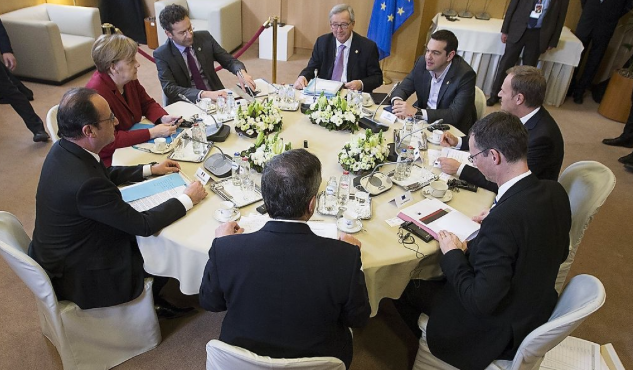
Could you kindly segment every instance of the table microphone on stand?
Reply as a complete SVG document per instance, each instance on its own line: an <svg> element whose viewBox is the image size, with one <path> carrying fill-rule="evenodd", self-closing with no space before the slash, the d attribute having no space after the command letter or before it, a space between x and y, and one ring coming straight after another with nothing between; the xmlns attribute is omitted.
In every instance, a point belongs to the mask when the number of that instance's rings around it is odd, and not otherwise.
<svg viewBox="0 0 633 370"><path fill-rule="evenodd" d="M317 90L316 88L318 76L318 69L314 69L314 82L315 80L314 87L314 96L318 95L317 94Z"/></svg>
<svg viewBox="0 0 633 370"><path fill-rule="evenodd" d="M394 185L390 178L386 175L380 172L376 172L378 168L388 164L409 163L414 162L410 159L406 159L405 161L399 162L395 161L382 163L376 166L370 174L366 176L359 176L353 179L353 183L354 187L360 186L368 193L373 196L380 194L390 189Z"/></svg>
<svg viewBox="0 0 633 370"><path fill-rule="evenodd" d="M227 177L231 175L232 165L232 157L226 155L219 146L216 145L212 142L206 142L198 140L192 137L186 133L182 134L182 139L186 140L190 140L204 145L208 147L214 147L218 149L221 153L216 153L210 156L205 161L203 165L210 173L219 178L223 178Z"/></svg>
<svg viewBox="0 0 633 370"><path fill-rule="evenodd" d="M371 130L375 133L377 133L387 128L379 122L374 119L376 115L378 110L382 105L391 95L400 83L401 82L396 82L387 95L383 98L374 111L371 117L364 117L360 118L359 122L359 126L363 128L367 128Z"/></svg>
<svg viewBox="0 0 633 370"><path fill-rule="evenodd" d="M182 100L194 106L200 110L205 113L205 116L211 117L215 124L215 130L211 127L205 125L205 133L208 140L215 142L224 142L230 133L230 127L226 125L221 124L217 121L213 115L207 113L207 111L198 106L189 99L183 94L178 94L178 97Z"/></svg>

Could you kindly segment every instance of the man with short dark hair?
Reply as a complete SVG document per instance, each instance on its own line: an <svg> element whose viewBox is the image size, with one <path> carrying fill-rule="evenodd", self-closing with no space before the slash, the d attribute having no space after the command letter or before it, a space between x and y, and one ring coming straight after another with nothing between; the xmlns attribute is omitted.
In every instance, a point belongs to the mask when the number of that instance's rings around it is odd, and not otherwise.
<svg viewBox="0 0 633 370"><path fill-rule="evenodd" d="M162 175L179 171L179 163L169 160L156 164L122 167L104 167L97 153L114 140L115 125L119 123L106 101L94 90L84 88L70 89L62 98L57 112L60 140L53 145L43 165L36 196L36 220L29 255L43 267L49 276L58 299L72 301L83 309L113 306L131 301L140 295L144 288L143 258L136 242L136 235L150 236L182 217L207 195L199 181L190 184L182 194L144 212L138 212L125 202L117 186L129 182L139 182L150 175ZM160 317L177 317L183 310L172 306L158 296L161 286L154 284L154 297Z"/></svg>
<svg viewBox="0 0 633 370"><path fill-rule="evenodd" d="M417 60L413 69L394 91L392 96L393 113L402 118L416 116L429 122L443 119L444 123L451 124L466 133L476 119L475 96L475 85L476 75L472 68L457 54L458 38L449 30L440 30L433 33L427 45L425 55ZM415 92L418 99L413 105L409 105L406 100Z"/></svg>
<svg viewBox="0 0 633 370"><path fill-rule="evenodd" d="M564 141L558 125L543 105L546 88L546 81L542 74L536 67L528 66L518 66L510 69L499 93L501 100L501 109L518 117L528 131L528 147L527 160L530 171L540 179L558 180L564 156ZM496 192L498 187L494 182L487 180L477 168L460 163L453 159L440 157L439 161L443 172L460 178L485 189ZM441 145L446 146L452 146L468 151L468 140L457 138L448 132L443 135Z"/></svg>
<svg viewBox="0 0 633 370"><path fill-rule="evenodd" d="M259 355L280 358L331 356L339 358L349 367L352 359L352 338L349 328L364 326L369 318L370 308L360 256L360 241L345 233L337 240L316 236L307 224L316 207L316 197L321 181L321 163L317 157L301 148L276 155L264 168L261 181L264 203L271 218L261 230L250 234L233 235L243 232L235 222L223 224L216 231L216 237L211 247L200 290L200 303L203 308L215 312L227 311L222 326L220 340L252 351Z"/></svg>
<svg viewBox="0 0 633 370"><path fill-rule="evenodd" d="M246 84L255 91L256 85L252 78L246 71L244 64L235 58L222 48L208 31L194 31L186 8L176 4L172 4L165 7L159 15L159 21L169 39L154 52L159 79L168 104L182 100L178 95L183 95L194 102L198 99L205 98L217 99L218 96L226 96L226 92L217 90L223 90L224 86L215 71L214 62L218 62L221 66L237 76L243 88Z"/></svg>
<svg viewBox="0 0 633 370"><path fill-rule="evenodd" d="M493 206L482 220L478 235L467 243L448 231L439 231L438 238L443 255L440 264L445 278L442 282L411 281L396 305L403 318L416 334L423 335L440 368L442 361L463 370L483 369L496 359L511 360L525 337L533 330L548 320L556 304L558 296L554 288L560 265L568 256L571 215L569 199L563 187L556 181L540 180L528 170L527 157L528 132L516 116L506 112L495 112L476 122L472 127L469 139L470 157L484 175L500 187ZM416 324L421 311L428 315L428 322L421 333Z"/></svg>

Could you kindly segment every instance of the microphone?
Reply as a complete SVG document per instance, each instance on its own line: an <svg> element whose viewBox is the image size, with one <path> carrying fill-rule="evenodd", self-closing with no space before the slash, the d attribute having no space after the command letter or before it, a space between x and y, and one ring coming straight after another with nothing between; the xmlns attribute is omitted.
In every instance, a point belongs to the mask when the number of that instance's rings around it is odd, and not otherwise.
<svg viewBox="0 0 633 370"><path fill-rule="evenodd" d="M396 82L392 88L388 93L381 101L371 117L372 121L377 113L377 112L380 107L384 102L386 99L390 97L393 92L397 87L400 83L401 82Z"/></svg>
<svg viewBox="0 0 633 370"><path fill-rule="evenodd" d="M203 165L210 173L219 178L229 177L231 173L232 163L232 158L224 153L219 146L216 145L212 142L206 142L195 139L186 133L184 133L181 139L193 141L207 146L208 147L214 147L218 149L221 153L216 153L210 156L205 161Z"/></svg>
<svg viewBox="0 0 633 370"><path fill-rule="evenodd" d="M380 172L376 172L378 168L388 164L409 163L414 162L410 159L406 159L405 161L397 162L398 161L386 162L382 163L378 165L374 168L370 174L363 177L356 177L353 181L355 187L360 186L368 193L374 196L383 193L390 189L393 185L392 180L386 175Z"/></svg>
<svg viewBox="0 0 633 370"><path fill-rule="evenodd" d="M400 83L401 82L397 82L388 93L381 101L377 106L373 113L370 117L364 117L360 118L359 123L359 127L370 129L372 132L377 133L386 128L381 123L375 120L376 115L378 110L382 105L391 95Z"/></svg>
<svg viewBox="0 0 633 370"><path fill-rule="evenodd" d="M207 139L216 142L224 142L230 133L230 127L222 124L218 122L212 114L208 114L206 110L203 109L195 104L183 94L179 93L178 96L180 99L194 106L200 110L205 113L205 117L211 117L215 124L215 127L210 126L205 124L205 134L207 137Z"/></svg>
<svg viewBox="0 0 633 370"><path fill-rule="evenodd" d="M317 94L317 90L316 88L318 76L318 69L314 69L314 82L315 80L314 87L314 96L318 95Z"/></svg>

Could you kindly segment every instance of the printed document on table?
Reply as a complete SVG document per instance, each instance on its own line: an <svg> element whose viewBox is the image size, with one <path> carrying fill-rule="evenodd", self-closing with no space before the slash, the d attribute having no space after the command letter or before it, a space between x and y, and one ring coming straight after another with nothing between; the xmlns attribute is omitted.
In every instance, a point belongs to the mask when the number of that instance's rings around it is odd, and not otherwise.
<svg viewBox="0 0 633 370"><path fill-rule="evenodd" d="M326 96L330 97L335 95L343 87L343 83L339 81L328 80L319 78L316 78L311 80L306 88L303 89L303 95L319 95L323 92ZM316 88L314 87L316 83Z"/></svg>
<svg viewBox="0 0 633 370"><path fill-rule="evenodd" d="M601 369L600 358L601 360L600 347L598 344L578 338L567 336L562 342L547 353L540 367L541 369L564 370L597 370Z"/></svg>
<svg viewBox="0 0 633 370"><path fill-rule="evenodd" d="M441 157L445 157L454 159L461 163L468 165L472 165L469 160L469 152L458 150L452 148L444 147L441 151Z"/></svg>
<svg viewBox="0 0 633 370"><path fill-rule="evenodd" d="M461 241L473 239L477 234L481 225L471 220L471 218L449 206L437 199L425 199L421 201L401 210L398 217L406 221L411 221L431 234L437 240L437 233L441 230L446 230L455 234Z"/></svg>
<svg viewBox="0 0 633 370"><path fill-rule="evenodd" d="M148 210L164 202L169 199L176 197L183 192L187 185L187 181L178 173L165 175L120 189L124 201L128 203L135 209L140 212Z"/></svg>

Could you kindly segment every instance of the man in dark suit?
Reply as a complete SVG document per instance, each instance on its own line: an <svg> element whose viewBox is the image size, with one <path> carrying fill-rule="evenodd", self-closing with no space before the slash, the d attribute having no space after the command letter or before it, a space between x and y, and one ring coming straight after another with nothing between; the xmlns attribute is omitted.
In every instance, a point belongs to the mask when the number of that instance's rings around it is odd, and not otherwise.
<svg viewBox="0 0 633 370"><path fill-rule="evenodd" d="M332 32L321 36L317 39L310 59L306 68L302 71L293 86L297 89L304 89L313 77L316 69L319 78L343 82L346 89L370 92L382 85L382 71L379 65L379 56L377 46L374 42L354 32L355 18L353 7L343 4L338 4L333 7L329 14L330 25Z"/></svg>
<svg viewBox="0 0 633 370"><path fill-rule="evenodd" d="M505 78L507 70L516 64L523 50L523 65L536 66L540 55L550 49L557 47L568 8L569 0L511 0L505 15L501 30L501 41L506 44L505 52L499 63L496 76L491 89L490 97L487 101L487 106L492 106L499 101L497 95Z"/></svg>
<svg viewBox="0 0 633 370"><path fill-rule="evenodd" d="M35 112L29 101L33 99L33 92L12 74L17 65L17 61L13 53L9 37L0 19L0 54L2 54L2 62L0 68L0 103L5 103L10 104L23 120L29 130L34 134L33 139L34 142L45 142L49 140L49 136L45 131L42 120Z"/></svg>
<svg viewBox="0 0 633 370"><path fill-rule="evenodd" d="M529 171L527 161L527 130L517 117L507 112L494 112L473 124L469 140L471 157L485 176L500 186L494 205L481 223L481 228L476 238L467 243L459 240L454 234L442 230L437 235L443 255L440 264L446 280L439 283L410 282L397 305L408 325L420 334L416 324L420 311L427 313L429 320L424 332L431 353L441 360L463 370L483 369L496 359L511 360L525 337L533 330L548 320L556 304L558 296L554 288L560 264L566 259L569 248L569 233L571 225L571 213L569 199L563 187L556 181L540 180Z"/></svg>
<svg viewBox="0 0 633 370"><path fill-rule="evenodd" d="M199 296L201 307L214 312L226 311L219 340L252 351L259 355L280 358L331 356L340 358L348 368L352 359L352 337L349 327L363 327L369 319L370 310L364 275L361 269L360 241L345 233L337 240L316 236L307 224L316 207L316 197L321 181L321 164L318 158L302 148L280 154L267 163L262 174L262 195L271 220L260 230L250 234L230 235L244 231L234 222L222 225L217 229L203 277Z"/></svg>
<svg viewBox="0 0 633 370"><path fill-rule="evenodd" d="M198 99L205 98L217 99L218 96L226 96L226 92L220 90L225 88L214 69L214 62L218 62L223 67L237 76L243 87L247 85L254 90L256 85L252 78L246 71L244 64L232 56L218 44L208 31L193 31L187 9L179 5L173 4L165 7L160 14L159 19L169 40L154 51L153 55L155 59L159 79L168 104L183 100L178 96L181 94L187 97L190 101L194 102Z"/></svg>
<svg viewBox="0 0 633 370"><path fill-rule="evenodd" d="M179 171L179 164L169 160L162 163L140 166L104 168L97 153L114 139L115 126L118 122L104 99L93 90L80 88L70 90L63 96L58 109L59 141L54 144L43 165L36 197L36 217L32 243L28 254L47 271L58 299L72 301L83 309L112 306L131 301L141 294L144 284L143 259L136 241L136 235L150 236L185 215L186 211L205 197L206 193L199 182L191 183L181 195L145 212L138 212L123 200L117 185L131 181L138 182L151 175L161 175ZM178 310L154 294L158 312L171 316L178 314Z"/></svg>
<svg viewBox="0 0 633 370"><path fill-rule="evenodd" d="M581 0L582 12L576 28L575 33L584 46L581 59L588 53L581 76L578 76L580 65L575 70L571 85L569 89L573 97L573 101L578 104L582 104L585 90L590 86L607 49L608 45L620 18L628 12L633 6L633 0L613 0L609 1L599 0Z"/></svg>
<svg viewBox="0 0 633 370"><path fill-rule="evenodd" d="M528 132L528 147L527 160L528 166L533 175L540 179L558 180L564 156L564 141L558 125L546 109L542 106L546 89L546 81L542 74L536 67L528 66L517 66L509 69L499 94L502 110L511 113L520 118ZM484 175L477 168L460 163L454 159L446 158L439 158L442 171L451 175L456 175L460 178L478 186L494 192L498 189L497 184L486 179ZM468 141L463 138L458 138L447 132L443 136L441 145L446 146L453 146L468 151Z"/></svg>
<svg viewBox="0 0 633 370"><path fill-rule="evenodd" d="M426 55L418 59L413 69L392 94L393 113L402 118L416 115L429 122L443 119L445 123L451 124L466 133L476 119L475 96L475 85L476 75L472 68L456 53L458 46L458 40L452 32L447 30L440 30L432 34L426 48ZM412 106L405 102L415 91L418 101Z"/></svg>

